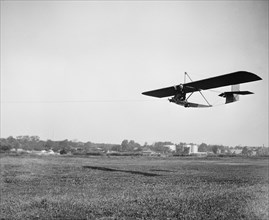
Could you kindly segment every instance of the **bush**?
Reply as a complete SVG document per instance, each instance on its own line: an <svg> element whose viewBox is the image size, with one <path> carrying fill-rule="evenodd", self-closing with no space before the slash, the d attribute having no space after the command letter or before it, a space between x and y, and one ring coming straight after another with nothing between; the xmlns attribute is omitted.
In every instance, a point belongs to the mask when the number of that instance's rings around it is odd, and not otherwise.
<svg viewBox="0 0 269 220"><path fill-rule="evenodd" d="M238 157L238 155L234 154L220 154L216 156L220 157Z"/></svg>
<svg viewBox="0 0 269 220"><path fill-rule="evenodd" d="M91 156L101 156L104 154L100 152L87 152L86 155Z"/></svg>
<svg viewBox="0 0 269 220"><path fill-rule="evenodd" d="M67 154L67 151L65 149L61 149L63 150L59 150L61 151L58 153L62 154L60 155Z"/></svg>
<svg viewBox="0 0 269 220"><path fill-rule="evenodd" d="M9 152L10 151L12 147L8 144L1 144L0 147L0 152L2 153Z"/></svg>
<svg viewBox="0 0 269 220"><path fill-rule="evenodd" d="M106 155L113 156L142 156L142 154L141 153L133 152L112 152L114 153L110 153Z"/></svg>

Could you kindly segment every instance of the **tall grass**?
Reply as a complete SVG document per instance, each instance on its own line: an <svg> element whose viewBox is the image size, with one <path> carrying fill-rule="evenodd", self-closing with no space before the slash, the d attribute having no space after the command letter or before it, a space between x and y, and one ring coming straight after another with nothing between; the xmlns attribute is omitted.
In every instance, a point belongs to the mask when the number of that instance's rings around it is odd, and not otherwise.
<svg viewBox="0 0 269 220"><path fill-rule="evenodd" d="M23 156L19 157L1 157L1 219L8 219L252 219L268 219L268 165L267 160L261 160L226 158L208 160L200 159L161 158L99 157L92 157L84 158L52 156Z"/></svg>

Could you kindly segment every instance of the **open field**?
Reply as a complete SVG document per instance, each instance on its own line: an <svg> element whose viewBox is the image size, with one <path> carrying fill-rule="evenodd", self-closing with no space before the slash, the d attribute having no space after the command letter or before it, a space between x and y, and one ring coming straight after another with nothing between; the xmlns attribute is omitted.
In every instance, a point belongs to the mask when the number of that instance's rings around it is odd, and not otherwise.
<svg viewBox="0 0 269 220"><path fill-rule="evenodd" d="M0 181L1 187L1 219L144 219L268 219L268 159L232 158L167 158L133 157L89 157L85 158L62 156L1 156L1 177Z"/></svg>

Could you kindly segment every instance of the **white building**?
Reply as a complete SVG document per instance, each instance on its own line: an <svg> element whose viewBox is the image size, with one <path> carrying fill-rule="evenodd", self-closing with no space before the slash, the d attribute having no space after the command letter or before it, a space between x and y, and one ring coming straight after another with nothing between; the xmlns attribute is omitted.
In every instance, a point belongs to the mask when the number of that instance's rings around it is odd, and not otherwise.
<svg viewBox="0 0 269 220"><path fill-rule="evenodd" d="M230 149L230 152L233 154L241 154L242 153L242 149Z"/></svg>
<svg viewBox="0 0 269 220"><path fill-rule="evenodd" d="M187 144L183 147L189 148L189 154L197 154L198 152L198 145L192 144Z"/></svg>

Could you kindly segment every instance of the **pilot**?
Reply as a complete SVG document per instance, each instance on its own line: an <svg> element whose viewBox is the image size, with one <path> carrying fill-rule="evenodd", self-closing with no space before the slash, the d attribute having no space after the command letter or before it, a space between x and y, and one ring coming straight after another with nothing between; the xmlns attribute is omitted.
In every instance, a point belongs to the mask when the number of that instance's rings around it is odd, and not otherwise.
<svg viewBox="0 0 269 220"><path fill-rule="evenodd" d="M178 94L176 95L176 99L182 101L184 101L186 99L186 95L184 91L184 88L182 84L180 84L178 90Z"/></svg>

